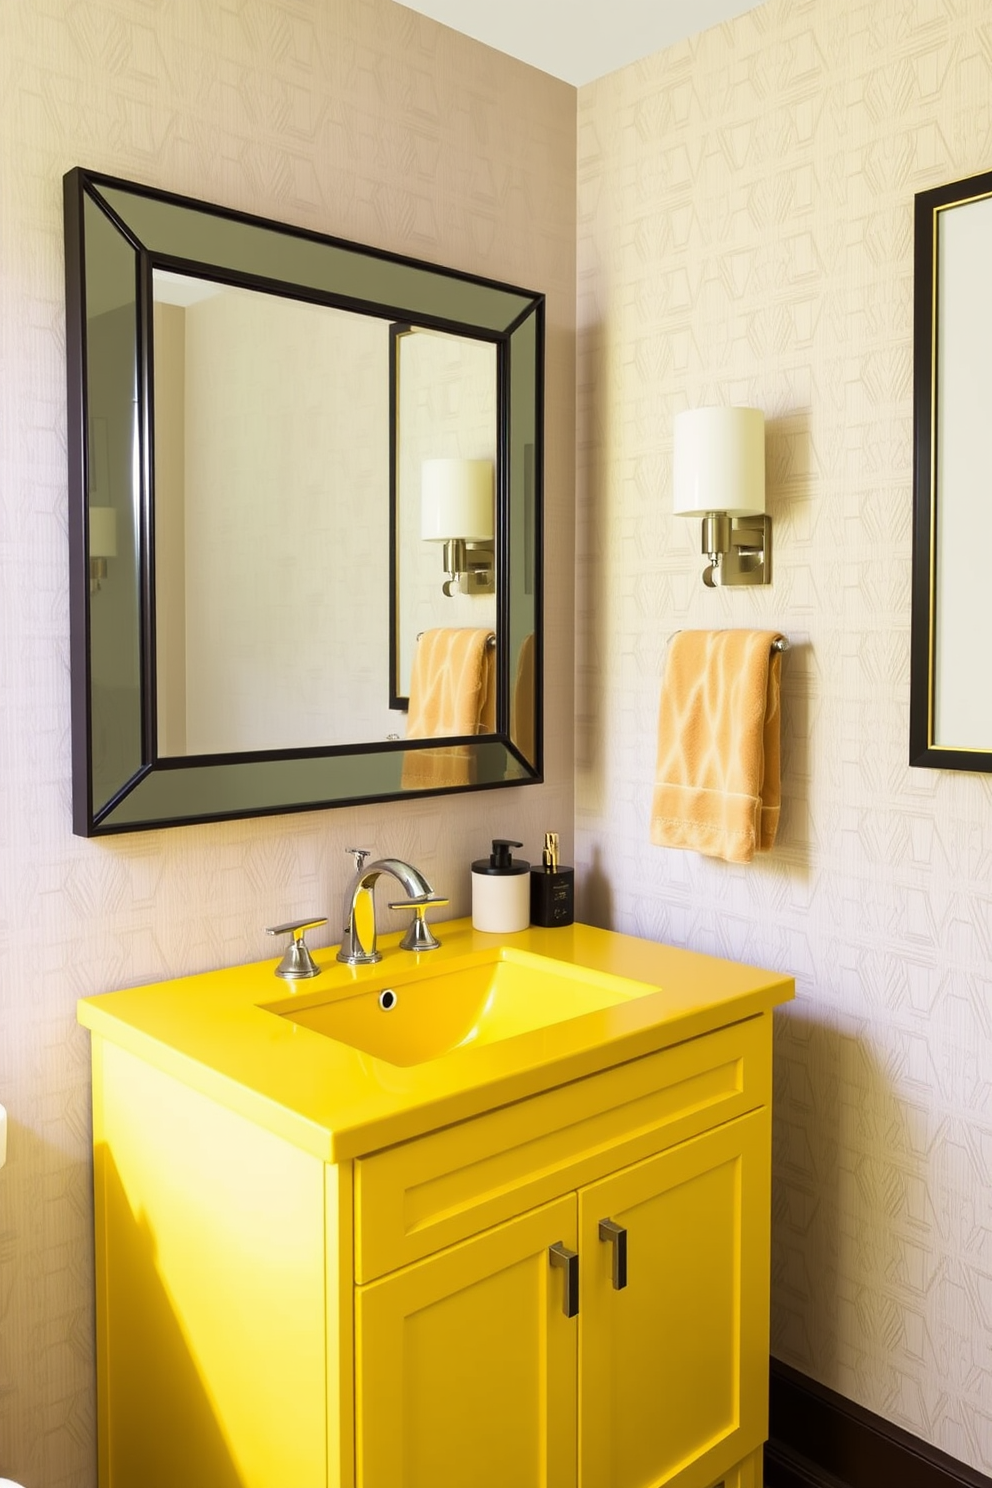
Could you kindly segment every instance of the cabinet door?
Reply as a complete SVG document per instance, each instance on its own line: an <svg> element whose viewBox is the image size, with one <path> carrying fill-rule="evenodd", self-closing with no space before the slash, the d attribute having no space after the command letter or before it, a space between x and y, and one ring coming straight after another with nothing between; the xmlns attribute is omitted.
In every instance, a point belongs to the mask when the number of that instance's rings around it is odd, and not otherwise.
<svg viewBox="0 0 992 1488"><path fill-rule="evenodd" d="M577 1201L572 1194L356 1290L357 1488L574 1488L576 1478L577 1318L564 1315L566 1271L552 1267L548 1248L558 1242L575 1252Z"/></svg>
<svg viewBox="0 0 992 1488"><path fill-rule="evenodd" d="M671 1483L683 1488L705 1488L766 1437L768 1360L769 1129L767 1108L734 1121L579 1191L579 1225L583 1291L580 1318L579 1488L650 1488ZM613 1270L615 1241L600 1239L600 1223L606 1219L626 1230L627 1285L615 1290Z"/></svg>

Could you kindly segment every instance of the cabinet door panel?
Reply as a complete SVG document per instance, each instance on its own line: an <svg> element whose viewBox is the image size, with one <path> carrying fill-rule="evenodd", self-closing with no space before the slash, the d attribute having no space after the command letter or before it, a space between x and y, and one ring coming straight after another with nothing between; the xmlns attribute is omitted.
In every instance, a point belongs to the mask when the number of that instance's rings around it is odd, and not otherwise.
<svg viewBox="0 0 992 1488"><path fill-rule="evenodd" d="M574 1488L576 1478L577 1320L565 1318L563 1307L564 1272L550 1266L548 1250L557 1241L576 1249L576 1199L573 1194L356 1291L358 1488Z"/></svg>
<svg viewBox="0 0 992 1488"><path fill-rule="evenodd" d="M704 1488L765 1438L767 1410L769 1170L768 1112L760 1110L579 1191L579 1225L583 1291L580 1319L580 1488L652 1488L677 1481L679 1488ZM608 1218L627 1230L627 1286L613 1289L613 1247L599 1238L599 1223Z"/></svg>

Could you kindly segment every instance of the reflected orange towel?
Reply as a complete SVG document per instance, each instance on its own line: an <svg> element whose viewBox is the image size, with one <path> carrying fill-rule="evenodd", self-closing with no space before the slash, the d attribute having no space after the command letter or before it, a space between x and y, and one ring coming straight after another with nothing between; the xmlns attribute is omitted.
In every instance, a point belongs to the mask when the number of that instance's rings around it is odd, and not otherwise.
<svg viewBox="0 0 992 1488"><path fill-rule="evenodd" d="M495 725L494 648L489 645L493 632L486 629L444 627L425 631L419 638L412 668L406 738L437 738L492 733ZM403 765L402 784L405 789L425 789L476 783L476 760L471 746L452 746L442 749L408 752Z"/></svg>
<svg viewBox="0 0 992 1488"><path fill-rule="evenodd" d="M755 851L766 852L774 845L780 813L780 653L771 646L781 633L773 631L683 631L674 636L668 648L659 715L657 768L651 818L651 840L656 845L689 849L734 862L750 862Z"/></svg>

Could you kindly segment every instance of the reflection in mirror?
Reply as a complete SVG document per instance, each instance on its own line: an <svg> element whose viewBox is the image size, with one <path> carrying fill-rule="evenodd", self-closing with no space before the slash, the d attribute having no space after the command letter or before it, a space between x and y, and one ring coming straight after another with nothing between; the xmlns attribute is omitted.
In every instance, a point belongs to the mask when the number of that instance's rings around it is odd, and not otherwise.
<svg viewBox="0 0 992 1488"><path fill-rule="evenodd" d="M541 441L544 296L77 169L65 177L74 831L88 835L541 780ZM475 472L473 534L424 533L423 472L430 462L469 462ZM435 681L451 682L458 645L471 655L471 685L454 689L469 715L465 733L436 734L429 687L411 709L420 642L447 631L447 654L432 641ZM402 417L412 442L401 496L396 491L397 396L411 399ZM402 384L391 361L398 338L409 342L411 360ZM488 508L493 537L485 563L477 546ZM439 711L460 731L466 714L445 704Z"/></svg>
<svg viewBox="0 0 992 1488"><path fill-rule="evenodd" d="M515 327L510 344L510 402L519 413L510 423L507 534L509 589L510 738L526 759L539 758L541 746L539 701L542 687L537 639L539 624L536 541L539 526L536 488L538 431L541 408L541 352L535 320L530 316Z"/></svg>
<svg viewBox="0 0 992 1488"><path fill-rule="evenodd" d="M406 735L408 739L442 739L495 733L496 721L496 635L487 628L440 627L423 632L419 638L411 675L411 686ZM411 751L404 762L403 783L406 789L479 784L478 757L471 746L453 745L445 749Z"/></svg>
<svg viewBox="0 0 992 1488"><path fill-rule="evenodd" d="M388 324L378 318L156 269L154 274L156 627L159 753L166 756L232 753L382 740L401 725L401 715L389 710L382 669L388 647L385 552L388 544Z"/></svg>
<svg viewBox="0 0 992 1488"><path fill-rule="evenodd" d="M459 522L445 522L438 511L455 512L459 506L459 475L465 470L468 493L462 505L470 509L464 525L478 524L478 513L472 513L473 483L482 487L481 505L488 505L488 532L493 532L497 443L497 348L493 342L416 327L395 329L393 351L393 372L396 405L393 431L395 552L394 595L394 697L399 707L407 706L419 635L437 628L468 628L497 633L495 568L485 584L473 584L467 575L453 585L443 570L443 539L473 539L478 531L447 531Z"/></svg>

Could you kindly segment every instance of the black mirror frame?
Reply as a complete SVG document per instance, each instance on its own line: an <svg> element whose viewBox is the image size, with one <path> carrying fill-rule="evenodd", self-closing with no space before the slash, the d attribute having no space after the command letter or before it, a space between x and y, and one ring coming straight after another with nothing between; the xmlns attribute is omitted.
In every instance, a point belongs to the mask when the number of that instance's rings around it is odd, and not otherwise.
<svg viewBox="0 0 992 1488"><path fill-rule="evenodd" d="M912 594L909 763L911 767L992 773L992 751L939 745L934 742L935 644L937 621L936 587L938 531L937 448L940 432L937 426L938 221L941 211L992 196L992 171L916 194L915 201L914 295L914 444Z"/></svg>
<svg viewBox="0 0 992 1488"><path fill-rule="evenodd" d="M536 783L543 780L543 475L544 295L77 168L64 177L66 250L73 832L87 836ZM154 536L150 338L152 268L157 265L373 314L495 340L500 352L499 454L497 476L499 625L510 638L510 524L531 516L534 532L525 534L537 552L531 616L535 639L534 758L527 760L510 738L510 639L497 650L497 733L443 741L468 748L479 784L407 790L398 785L405 755L438 745L436 740L392 741L301 749L165 758L157 755L154 592ZM140 762L107 800L94 800L88 505L90 459L87 404L86 237L83 212L87 201L108 219L134 252L136 271L135 361L137 372L140 490L136 492L140 685ZM230 223L257 230L267 253L276 233L298 260L324 248L328 262L343 264L352 282L341 291L296 278L274 279L232 264L176 254L174 245L149 244L119 213L123 193L137 204L153 202L221 234ZM516 405L510 373L514 335L523 328L533 348L533 406ZM536 448L533 498L514 477L508 453L516 419L518 436ZM489 324L448 317L438 310L446 292L468 308L488 307ZM416 303L395 303L401 285L410 299L413 285ZM383 298L367 293L373 280Z"/></svg>

